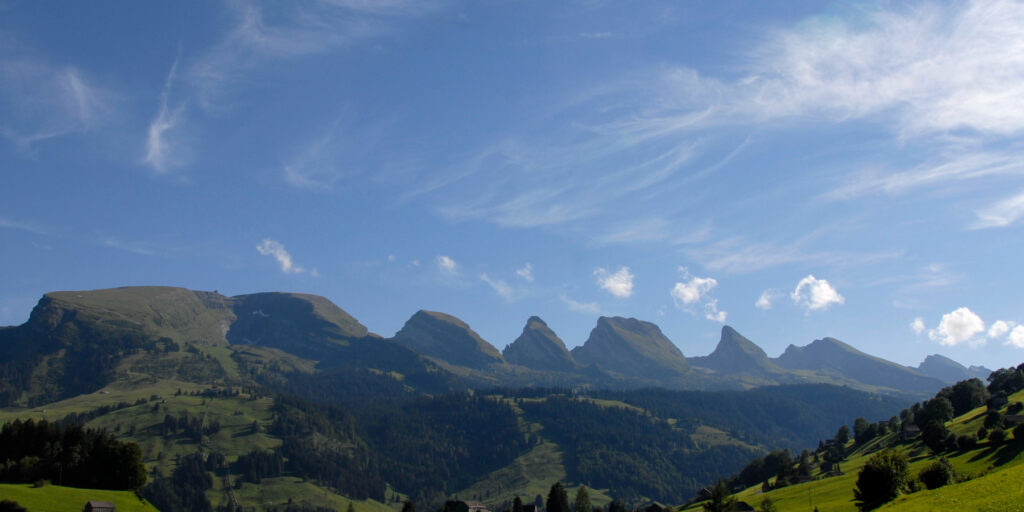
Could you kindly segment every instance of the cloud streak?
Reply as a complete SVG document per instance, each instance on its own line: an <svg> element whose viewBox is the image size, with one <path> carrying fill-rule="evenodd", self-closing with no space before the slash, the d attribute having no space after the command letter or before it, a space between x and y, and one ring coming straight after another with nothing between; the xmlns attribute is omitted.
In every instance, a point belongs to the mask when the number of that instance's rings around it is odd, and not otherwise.
<svg viewBox="0 0 1024 512"><path fill-rule="evenodd" d="M173 108L169 108L169 96L178 65L178 59L176 58L169 71L160 95L159 104L156 116L150 123L147 131L146 146L146 153L142 162L149 166L158 174L163 174L178 166L183 164L178 141L171 137L172 133L183 121L183 104Z"/></svg>
<svg viewBox="0 0 1024 512"><path fill-rule="evenodd" d="M256 248L261 255L270 256L276 260L279 265L282 272L286 274L302 274L308 272L305 268L294 263L292 255L286 250L283 244L273 239L267 238ZM310 273L314 278L319 275L315 268Z"/></svg>

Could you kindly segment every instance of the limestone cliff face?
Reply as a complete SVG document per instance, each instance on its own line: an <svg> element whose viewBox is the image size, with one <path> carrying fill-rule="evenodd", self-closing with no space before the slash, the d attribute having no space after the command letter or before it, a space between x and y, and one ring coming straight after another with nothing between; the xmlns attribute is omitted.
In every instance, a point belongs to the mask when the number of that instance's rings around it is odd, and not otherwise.
<svg viewBox="0 0 1024 512"><path fill-rule="evenodd" d="M562 340L551 330L543 320L536 316L532 316L528 320L520 336L511 344L504 349L503 356L507 362L537 370L569 372L575 370L578 366Z"/></svg>
<svg viewBox="0 0 1024 512"><path fill-rule="evenodd" d="M485 369L491 364L504 362L502 355L494 346L484 340L465 323L455 317L442 313L421 310L412 316L395 336L394 341L424 355L455 365L478 369Z"/></svg>
<svg viewBox="0 0 1024 512"><path fill-rule="evenodd" d="M660 330L657 325L632 318L612 317L600 317L585 344L572 350L571 354L578 363L587 365L596 364L605 369L626 375L647 378L664 378L678 376L689 371L689 365L682 353Z"/></svg>

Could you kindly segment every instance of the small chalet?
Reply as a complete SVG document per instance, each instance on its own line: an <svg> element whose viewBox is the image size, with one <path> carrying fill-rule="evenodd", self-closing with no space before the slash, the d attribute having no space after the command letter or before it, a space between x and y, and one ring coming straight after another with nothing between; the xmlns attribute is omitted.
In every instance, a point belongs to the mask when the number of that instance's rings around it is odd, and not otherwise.
<svg viewBox="0 0 1024 512"><path fill-rule="evenodd" d="M921 432L920 428L916 425L912 424L907 424L905 423L902 428L900 434L900 440L907 440L914 439L920 436Z"/></svg>
<svg viewBox="0 0 1024 512"><path fill-rule="evenodd" d="M105 501L100 501L92 500L88 501L84 507L84 512L116 512L117 509L115 504L111 502Z"/></svg>
<svg viewBox="0 0 1024 512"><path fill-rule="evenodd" d="M523 504L523 512L538 512L537 507L535 504Z"/></svg>
<svg viewBox="0 0 1024 512"><path fill-rule="evenodd" d="M756 510L755 508L746 502L742 501L737 501L732 505L731 511L740 512L745 512L749 511L752 512Z"/></svg>

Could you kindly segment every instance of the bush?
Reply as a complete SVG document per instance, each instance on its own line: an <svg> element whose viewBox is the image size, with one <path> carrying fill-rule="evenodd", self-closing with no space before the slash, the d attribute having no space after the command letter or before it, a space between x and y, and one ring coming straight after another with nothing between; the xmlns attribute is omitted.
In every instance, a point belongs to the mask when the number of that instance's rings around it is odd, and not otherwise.
<svg viewBox="0 0 1024 512"><path fill-rule="evenodd" d="M990 432L988 438L991 444L999 444L1006 440L1006 432L999 428L997 428Z"/></svg>
<svg viewBox="0 0 1024 512"><path fill-rule="evenodd" d="M989 433L987 429L985 427L981 427L977 432L977 438L979 441L987 438Z"/></svg>
<svg viewBox="0 0 1024 512"><path fill-rule="evenodd" d="M966 451L971 450L977 447L978 441L976 437L967 435L962 435L957 437L957 445L958 449L962 451Z"/></svg>
<svg viewBox="0 0 1024 512"><path fill-rule="evenodd" d="M941 458L920 472L918 479L930 490L935 489L956 482L956 477L954 469L946 458Z"/></svg>
<svg viewBox="0 0 1024 512"><path fill-rule="evenodd" d="M18 503L12 500L5 499L0 501L0 512L28 512L28 509L22 506Z"/></svg>
<svg viewBox="0 0 1024 512"><path fill-rule="evenodd" d="M859 472L854 493L858 508L862 511L872 510L894 499L908 489L908 471L909 464L906 456L891 450L886 450L871 457L865 465Z"/></svg>

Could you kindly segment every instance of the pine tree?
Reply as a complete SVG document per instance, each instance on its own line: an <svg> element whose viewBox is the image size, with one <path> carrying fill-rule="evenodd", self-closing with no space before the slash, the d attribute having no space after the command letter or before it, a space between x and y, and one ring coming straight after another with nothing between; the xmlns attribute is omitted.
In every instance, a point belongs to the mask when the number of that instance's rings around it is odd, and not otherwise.
<svg viewBox="0 0 1024 512"><path fill-rule="evenodd" d="M545 506L545 512L570 512L567 494L561 482L557 482L551 487Z"/></svg>
<svg viewBox="0 0 1024 512"><path fill-rule="evenodd" d="M521 498L517 495L516 495L513 501L512 510L512 512L523 512L523 504Z"/></svg>
<svg viewBox="0 0 1024 512"><path fill-rule="evenodd" d="M726 512L731 510L736 500L730 496L729 490L723 480L719 479L711 491L711 496L709 500L702 505L705 512Z"/></svg>
<svg viewBox="0 0 1024 512"><path fill-rule="evenodd" d="M575 500L575 512L591 512L592 508L588 493L585 486L580 485L577 490Z"/></svg>

